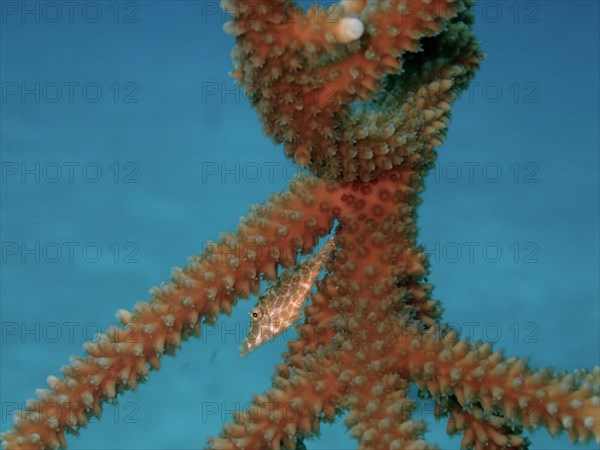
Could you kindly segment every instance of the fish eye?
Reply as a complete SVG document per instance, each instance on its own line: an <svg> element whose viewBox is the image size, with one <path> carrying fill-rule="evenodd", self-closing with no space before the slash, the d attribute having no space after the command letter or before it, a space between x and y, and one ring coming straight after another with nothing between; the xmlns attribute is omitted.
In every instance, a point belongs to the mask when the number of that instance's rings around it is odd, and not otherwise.
<svg viewBox="0 0 600 450"><path fill-rule="evenodd" d="M258 321L263 318L263 313L261 309L257 308L253 308L250 313L251 320L254 321Z"/></svg>

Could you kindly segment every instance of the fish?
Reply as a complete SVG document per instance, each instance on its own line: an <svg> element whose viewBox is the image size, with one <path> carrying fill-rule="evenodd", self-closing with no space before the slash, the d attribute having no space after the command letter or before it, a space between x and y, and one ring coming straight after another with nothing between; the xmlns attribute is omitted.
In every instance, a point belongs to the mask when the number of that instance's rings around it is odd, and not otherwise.
<svg viewBox="0 0 600 450"><path fill-rule="evenodd" d="M309 292L320 272L324 263L336 247L334 238L330 238L328 242L313 256L306 259L294 267L283 272L278 280L269 286L259 298L255 306L250 312L250 324L246 338L239 348L240 355L243 357L270 340L281 334L299 320L302 308L308 297Z"/></svg>

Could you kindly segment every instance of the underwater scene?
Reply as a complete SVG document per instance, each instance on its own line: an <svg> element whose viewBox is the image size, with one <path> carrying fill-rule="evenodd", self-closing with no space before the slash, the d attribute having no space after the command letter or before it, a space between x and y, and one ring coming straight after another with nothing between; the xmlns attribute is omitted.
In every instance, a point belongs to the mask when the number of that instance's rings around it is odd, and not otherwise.
<svg viewBox="0 0 600 450"><path fill-rule="evenodd" d="M190 255L199 255L225 232L233 232L252 207L285 190L301 170L263 131L263 125L241 85L230 76L235 38L222 30L231 17L220 9L220 1L176 0L110 1L86 2L4 1L0 2L0 156L1 160L0 371L1 432L13 429L13 416L39 388L47 389L47 376L60 376L71 355L83 356L83 344L116 323L115 312L150 299L149 289L171 279L171 268L185 266ZM485 55L473 80L454 103L447 135L428 174L417 214L417 241L429 258L428 282L443 309L442 320L470 342L486 341L509 357L525 358L532 369L550 368L558 372L600 366L600 160L599 109L600 2L564 0L476 1L473 7L475 33ZM240 410L250 414L254 395L267 391L289 342L298 337L294 327L242 357L238 349L245 339L257 295L238 301L229 317L221 314L214 325L203 325L201 335L185 341L174 356L162 356L159 370L151 370L147 381L102 406L101 418L91 417L78 436L67 434L68 448L76 450L204 448ZM460 448L461 436L448 436L446 420L436 420L433 400L419 397L413 385L408 395L415 401L413 419L427 422L424 440L445 450ZM321 423L319 436L303 441L307 449L344 450L358 447L344 422L348 412L342 411L329 423ZM532 450L598 449L595 440L574 444L564 432L553 437L544 426L527 435ZM588 424L600 422L599 408ZM314 2L301 0L304 10ZM261 279L261 293L269 285Z"/></svg>

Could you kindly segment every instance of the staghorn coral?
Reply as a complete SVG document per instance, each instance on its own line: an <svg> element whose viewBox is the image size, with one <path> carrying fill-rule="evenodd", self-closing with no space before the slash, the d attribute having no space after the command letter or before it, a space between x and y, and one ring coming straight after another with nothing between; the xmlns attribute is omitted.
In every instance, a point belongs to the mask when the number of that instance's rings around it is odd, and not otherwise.
<svg viewBox="0 0 600 450"><path fill-rule="evenodd" d="M336 252L299 328L301 339L293 342L269 392L254 399L261 420L242 414L209 444L216 448L295 447L298 438L313 435L320 421L330 419L340 410L350 410L347 423L363 448L425 448L423 423L410 418L414 403L408 396L408 384L415 383L436 401L439 417L448 416L449 431L464 434L463 446L524 447L520 430L545 425L553 434L565 429L574 440L598 436L598 372L565 374L530 370L522 359L504 358L484 344L461 341L441 324L440 310L424 280L427 259L415 242L415 212L424 176L435 155L433 148L443 141L450 105L476 68L480 55L470 30L466 5L460 2L403 3L418 7L398 16L389 13L397 2L379 2L361 12L366 34L358 41L347 42L343 32L315 27L319 10L308 12L306 22L286 20L277 14L300 14L290 3L270 2L245 17L243 3L225 5L234 11L234 22L226 28L239 36L236 76L250 94L269 132L300 165L308 167L316 176L306 174L293 182L288 192L274 197L243 220L235 235L226 235L213 249L174 274L172 283L155 290L151 302L138 304L133 313L121 310L119 317L126 329L111 328L99 342L86 345L87 358L77 358L63 370L64 379L49 376L50 391L40 391L40 400L29 402L29 412L18 416L15 430L4 436L8 447L64 445L63 430L75 430L107 399L145 378L149 367L159 368L162 352L171 352L188 336L200 331L200 318L211 323L220 312L229 313L237 298L258 292L259 276L275 280L278 266L292 267L298 251L312 253L318 239L329 233L337 219ZM35 410L49 404L58 405L61 414L41 421ZM296 63L280 68L283 86L269 79L283 55ZM302 46L290 37L295 33L282 25L301 28ZM267 35L271 27L282 31L275 38ZM367 99L375 92L371 104L349 104ZM430 8L423 17L418 6ZM265 42L262 58L255 58ZM242 248L243 258L234 257Z"/></svg>

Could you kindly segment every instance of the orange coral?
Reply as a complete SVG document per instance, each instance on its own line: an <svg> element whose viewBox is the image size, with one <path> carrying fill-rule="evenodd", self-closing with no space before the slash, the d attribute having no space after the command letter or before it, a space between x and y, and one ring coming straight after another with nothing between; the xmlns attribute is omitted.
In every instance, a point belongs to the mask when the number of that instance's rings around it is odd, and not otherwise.
<svg viewBox="0 0 600 450"><path fill-rule="evenodd" d="M294 5L283 1L251 3L225 2L225 8L233 13L234 20L226 25L226 30L240 37L233 54L236 65L234 76L239 79L262 119L266 133L284 145L286 153L301 166L308 166L319 175L342 180L369 180L409 159L432 158L426 150L439 144L448 120L449 101L453 99L452 80L461 80L476 69L480 57L476 43L464 24L454 23L451 29L463 50L459 55L434 54L420 70L427 71L417 89L404 91L394 100L374 102L365 110L352 110L352 103L371 99L380 89L384 77L403 70L401 57L404 53L420 51L422 37L435 35L465 6L459 1L433 0L428 2L414 1L389 1L375 2L362 10L360 18L366 25L366 35L360 39L341 46L336 30L345 18L343 9L333 7L329 12L315 5L303 16ZM424 83L428 77L431 84Z"/></svg>
<svg viewBox="0 0 600 450"><path fill-rule="evenodd" d="M300 440L318 431L320 422L332 419L340 410L350 411L346 422L361 448L419 449L431 448L422 438L426 424L413 418L414 402L407 393L411 383L435 401L437 417L448 417L448 433L462 433L465 448L526 448L521 430L545 426L553 434L566 430L572 440L600 439L599 406L599 369L563 374L529 368L523 359L506 358L486 344L463 341L441 324L441 311L426 282L427 258L416 244L416 210L426 174L445 135L451 104L476 71L481 55L471 29L470 0L439 0L362 2L348 0L328 11L315 6L305 13L288 0L223 3L234 19L224 29L237 37L234 77L240 81L261 117L266 131L298 164L311 170L292 182L289 190L253 209L234 233L225 235L205 253L173 273L172 281L154 290L150 301L137 304L132 312L118 311L123 328L111 327L97 343L86 344L86 357L76 358L62 369L63 377L48 377L49 390L42 390L15 419L15 428L2 436L6 449L65 447L65 431L77 431L103 403L147 377L150 368L158 369L163 353L172 353L187 337L200 333L201 323L213 323L221 312L229 315L237 300L259 292L259 277L276 280L278 267L288 268L295 264L299 253L311 253L320 239L335 229L336 249L310 305L305 308L305 320L276 374L272 389L255 397L253 415L239 413L209 445L216 449L295 448Z"/></svg>

